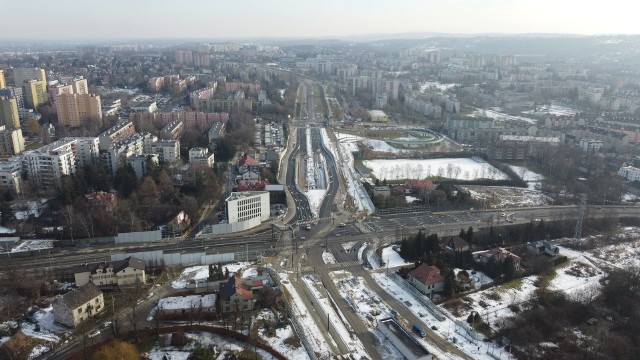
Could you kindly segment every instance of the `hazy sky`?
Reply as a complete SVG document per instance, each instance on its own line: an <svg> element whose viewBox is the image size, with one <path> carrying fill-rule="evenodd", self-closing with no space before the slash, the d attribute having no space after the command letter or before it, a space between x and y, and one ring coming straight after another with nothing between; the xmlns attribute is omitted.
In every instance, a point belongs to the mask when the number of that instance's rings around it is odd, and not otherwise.
<svg viewBox="0 0 640 360"><path fill-rule="evenodd" d="M254 37L324 37L379 33L425 32L456 33L564 33L583 34L640 33L640 23L637 19L640 4L632 0L457 0L279 0L107 0L103 1L83 0L5 0L0 38L32 39L143 38L221 38Z"/></svg>

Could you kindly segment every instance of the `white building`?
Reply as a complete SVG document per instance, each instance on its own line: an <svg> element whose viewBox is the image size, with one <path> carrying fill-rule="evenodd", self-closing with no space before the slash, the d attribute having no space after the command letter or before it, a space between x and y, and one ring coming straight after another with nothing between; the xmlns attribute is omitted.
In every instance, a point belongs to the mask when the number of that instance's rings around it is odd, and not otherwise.
<svg viewBox="0 0 640 360"><path fill-rule="evenodd" d="M632 166L628 166L624 162L622 166L619 170L617 174L623 177L627 180L631 182L636 181L640 181L640 168L637 168Z"/></svg>
<svg viewBox="0 0 640 360"><path fill-rule="evenodd" d="M132 156L150 152L145 145L146 141L153 137L149 134L144 135L135 133L136 134L112 144L109 148L103 151L100 151L100 155L114 176L119 166L125 163L126 158Z"/></svg>
<svg viewBox="0 0 640 360"><path fill-rule="evenodd" d="M226 206L227 220L229 224L246 221L253 219L259 218L261 222L269 220L270 214L270 200L269 193L265 191L261 191L257 192L232 192L230 196L226 199Z"/></svg>
<svg viewBox="0 0 640 360"><path fill-rule="evenodd" d="M118 141L131 136L135 134L135 128L133 122L128 120L118 122L118 123L104 132L98 136L99 140L99 146L100 150L104 150L108 149L110 145Z"/></svg>
<svg viewBox="0 0 640 360"><path fill-rule="evenodd" d="M159 164L159 158L158 154L143 154L139 155L135 155L127 157L126 162L131 165L138 179L141 179L148 175L149 170L148 170L151 163Z"/></svg>
<svg viewBox="0 0 640 360"><path fill-rule="evenodd" d="M64 138L42 147L38 149L24 152L20 157L22 170L38 185L44 188L54 187L60 185L60 181L63 175L70 175L75 173L78 168L94 164L98 156L98 139L91 137L79 137L75 138Z"/></svg>
<svg viewBox="0 0 640 360"><path fill-rule="evenodd" d="M152 152L158 154L160 162L175 163L180 159L180 142L177 140L168 140L164 141L158 141L152 144Z"/></svg>
<svg viewBox="0 0 640 360"><path fill-rule="evenodd" d="M603 148L603 141L599 140L591 139L581 139L580 142L580 146L583 152L587 153L591 153L598 152Z"/></svg>
<svg viewBox="0 0 640 360"><path fill-rule="evenodd" d="M193 148L189 150L189 162L191 165L212 168L214 164L214 154L209 154L208 148L199 147Z"/></svg>
<svg viewBox="0 0 640 360"><path fill-rule="evenodd" d="M59 295L54 299L52 303L54 318L55 322L71 327L73 327L105 310L103 293L92 283L88 283L76 289L63 295Z"/></svg>
<svg viewBox="0 0 640 360"><path fill-rule="evenodd" d="M22 163L20 157L12 157L4 161L0 162L0 189L9 190L16 194L22 193Z"/></svg>

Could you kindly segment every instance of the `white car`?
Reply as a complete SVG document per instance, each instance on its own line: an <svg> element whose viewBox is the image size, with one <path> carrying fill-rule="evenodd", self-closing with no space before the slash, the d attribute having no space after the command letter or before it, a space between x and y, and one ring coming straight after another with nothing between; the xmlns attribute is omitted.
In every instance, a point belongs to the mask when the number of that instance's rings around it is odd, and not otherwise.
<svg viewBox="0 0 640 360"><path fill-rule="evenodd" d="M100 330L97 330L93 332L88 335L88 337L92 338L93 337L94 337L100 334Z"/></svg>

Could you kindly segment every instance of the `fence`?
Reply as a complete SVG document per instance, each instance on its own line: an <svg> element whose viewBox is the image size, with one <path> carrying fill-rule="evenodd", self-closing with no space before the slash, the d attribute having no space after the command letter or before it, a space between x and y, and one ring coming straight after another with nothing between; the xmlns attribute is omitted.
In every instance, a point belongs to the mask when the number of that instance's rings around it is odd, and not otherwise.
<svg viewBox="0 0 640 360"><path fill-rule="evenodd" d="M228 224L224 224L208 225L202 228L201 234L225 234L239 232L243 231L259 226L261 222L260 216L255 218L245 221Z"/></svg>
<svg viewBox="0 0 640 360"><path fill-rule="evenodd" d="M397 284L412 295L416 299L431 312L431 314L435 317L440 321L445 321L446 317L440 309L429 299L425 295L421 293L415 288L407 283L403 278L398 275L393 273L386 275L393 280Z"/></svg>
<svg viewBox="0 0 640 360"><path fill-rule="evenodd" d="M115 244L130 243L139 243L161 241L162 239L162 230L153 230L151 231L135 232L123 233L119 233L115 238Z"/></svg>
<svg viewBox="0 0 640 360"><path fill-rule="evenodd" d="M313 348L306 337L304 332L302 331L302 327L299 323L297 319L294 315L291 310L291 306L288 300L283 296L282 298L284 301L286 309L288 316L293 328L304 347L307 353L311 360L318 360ZM274 281L280 287L282 286L279 277L277 273L273 268L267 267L266 270Z"/></svg>
<svg viewBox="0 0 640 360"><path fill-rule="evenodd" d="M427 205L421 205L419 206L401 207L387 208L383 209L377 208L375 210L375 215L386 215L397 214L410 213L431 212L431 206Z"/></svg>
<svg viewBox="0 0 640 360"><path fill-rule="evenodd" d="M131 256L144 260L146 266L153 267L187 265L204 265L222 263L228 263L238 261L242 258L249 259L255 259L260 253L254 251L235 253L211 254L207 254L202 252L190 253L167 253L163 250L154 250L150 251L127 253L119 253L111 255L111 261L121 260Z"/></svg>

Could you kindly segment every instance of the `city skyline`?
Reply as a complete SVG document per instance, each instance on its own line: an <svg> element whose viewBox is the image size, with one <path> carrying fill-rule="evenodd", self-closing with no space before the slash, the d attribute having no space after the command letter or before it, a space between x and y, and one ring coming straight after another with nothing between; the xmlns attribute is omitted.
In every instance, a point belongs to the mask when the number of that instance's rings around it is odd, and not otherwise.
<svg viewBox="0 0 640 360"><path fill-rule="evenodd" d="M569 34L586 35L609 34L639 34L640 29L633 17L635 13L627 1L610 0L605 7L596 5L595 1L579 1L523 0L519 1L489 0L481 3L471 0L429 1L407 0L400 3L377 0L370 1L356 0L345 3L334 0L328 0L321 3L306 3L290 0L271 2L248 0L241 3L196 1L180 5L166 0L126 2L122 0L110 1L107 6L75 1L57 2L31 0L12 4L12 15L4 18L5 29L20 29L20 31L1 33L0 39L24 40L119 39L204 38L345 38L376 34L434 33L445 34ZM47 25L45 33L40 26L24 26L34 9L52 19L59 19Z"/></svg>

